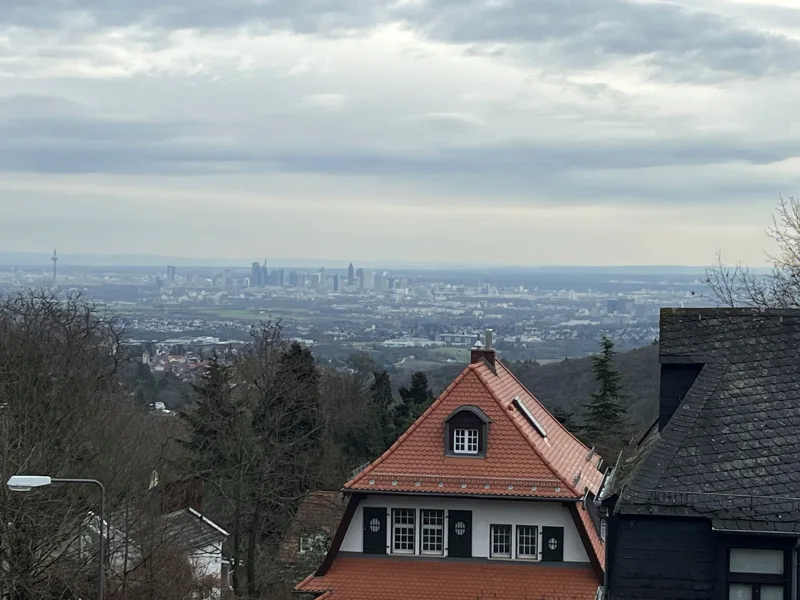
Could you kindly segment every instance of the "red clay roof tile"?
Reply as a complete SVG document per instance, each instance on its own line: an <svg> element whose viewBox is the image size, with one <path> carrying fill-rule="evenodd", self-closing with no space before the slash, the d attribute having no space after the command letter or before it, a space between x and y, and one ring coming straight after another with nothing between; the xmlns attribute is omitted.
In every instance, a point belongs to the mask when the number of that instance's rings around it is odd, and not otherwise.
<svg viewBox="0 0 800 600"><path fill-rule="evenodd" d="M492 562L464 562L381 558L350 556L339 556L325 576L307 578L296 587L297 591L320 594L327 600L465 600L594 600L599 583L590 567L560 566L548 566L526 563L519 564Z"/></svg>
<svg viewBox="0 0 800 600"><path fill-rule="evenodd" d="M597 467L598 457L566 430L524 387L499 360L493 370L485 361L469 365L443 393L385 453L345 485L346 489L365 491L390 491L422 493L569 498L581 497L586 487L596 494L603 477ZM485 458L453 458L445 456L443 445L444 421L454 410L465 405L478 406L491 420ZM547 432L547 437L542 437L512 403L517 398L526 406Z"/></svg>

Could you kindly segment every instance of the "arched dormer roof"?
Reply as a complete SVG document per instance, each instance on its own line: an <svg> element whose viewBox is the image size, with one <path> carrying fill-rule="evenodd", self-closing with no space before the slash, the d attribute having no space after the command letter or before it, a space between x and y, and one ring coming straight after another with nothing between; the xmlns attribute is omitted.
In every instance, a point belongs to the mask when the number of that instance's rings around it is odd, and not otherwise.
<svg viewBox="0 0 800 600"><path fill-rule="evenodd" d="M450 421L459 414L464 412L471 413L475 416L482 422L485 424L491 423L491 420L479 407L471 405L462 405L452 412L445 420L446 423Z"/></svg>

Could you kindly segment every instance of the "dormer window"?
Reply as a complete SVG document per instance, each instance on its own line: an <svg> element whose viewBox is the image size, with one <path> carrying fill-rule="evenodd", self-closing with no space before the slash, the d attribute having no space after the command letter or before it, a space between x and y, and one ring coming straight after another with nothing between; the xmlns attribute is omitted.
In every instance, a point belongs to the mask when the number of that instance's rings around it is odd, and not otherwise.
<svg viewBox="0 0 800 600"><path fill-rule="evenodd" d="M454 429L454 445L453 449L455 454L477 454L479 450L479 429Z"/></svg>
<svg viewBox="0 0 800 600"><path fill-rule="evenodd" d="M445 421L445 454L450 456L473 457L483 457L486 453L489 419L480 409L474 406L462 406L452 413Z"/></svg>

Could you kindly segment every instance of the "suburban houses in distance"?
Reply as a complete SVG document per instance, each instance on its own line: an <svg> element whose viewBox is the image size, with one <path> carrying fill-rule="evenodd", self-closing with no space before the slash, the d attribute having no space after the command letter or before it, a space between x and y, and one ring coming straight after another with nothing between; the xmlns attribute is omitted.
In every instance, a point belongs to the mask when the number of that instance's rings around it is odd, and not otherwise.
<svg viewBox="0 0 800 600"><path fill-rule="evenodd" d="M540 405L496 356L488 331L485 345L472 349L471 363L387 451L344 485L348 505L321 567L297 586L298 591L323 599L439 600L460 599L521 600L527 598L554 600L593 600L602 586L605 550L595 498L604 479L600 457L580 442Z"/></svg>
<svg viewBox="0 0 800 600"><path fill-rule="evenodd" d="M610 512L606 599L615 600L653 599L732 600L785 600L799 598L798 545L800 541L800 467L800 310L706 309L664 310L660 318L660 414L657 422L619 466L603 494L604 508Z"/></svg>

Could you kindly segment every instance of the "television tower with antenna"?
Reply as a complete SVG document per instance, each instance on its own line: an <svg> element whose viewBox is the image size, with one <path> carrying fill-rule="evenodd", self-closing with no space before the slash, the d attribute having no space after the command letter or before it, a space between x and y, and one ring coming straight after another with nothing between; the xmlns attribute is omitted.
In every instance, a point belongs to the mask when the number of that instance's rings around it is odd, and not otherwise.
<svg viewBox="0 0 800 600"><path fill-rule="evenodd" d="M56 248L54 250L53 255L51 259L53 263L53 287L56 287L57 279L57 263L59 259Z"/></svg>

